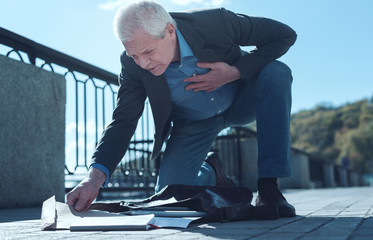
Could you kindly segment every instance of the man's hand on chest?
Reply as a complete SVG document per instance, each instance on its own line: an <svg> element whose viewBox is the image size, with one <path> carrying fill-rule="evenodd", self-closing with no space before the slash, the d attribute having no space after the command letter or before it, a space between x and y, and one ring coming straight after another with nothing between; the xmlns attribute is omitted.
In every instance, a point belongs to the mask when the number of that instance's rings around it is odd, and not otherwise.
<svg viewBox="0 0 373 240"><path fill-rule="evenodd" d="M184 78L184 82L190 82L190 84L184 89L188 90L199 91L204 91L209 92L213 91L227 83L237 80L241 78L241 74L237 68L228 64L224 62L211 62L213 63L205 62L200 62L196 65L201 68L208 68L211 70L205 74L193 76L185 79Z"/></svg>

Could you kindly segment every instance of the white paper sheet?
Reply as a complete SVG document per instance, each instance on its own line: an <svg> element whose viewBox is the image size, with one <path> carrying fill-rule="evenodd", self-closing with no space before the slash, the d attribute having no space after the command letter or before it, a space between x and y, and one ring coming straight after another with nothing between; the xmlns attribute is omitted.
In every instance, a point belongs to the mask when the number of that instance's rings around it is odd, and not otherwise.
<svg viewBox="0 0 373 240"><path fill-rule="evenodd" d="M184 211L164 210L159 210L147 209L145 210L140 210L130 211L122 213L122 214L127 215L138 215L153 214L157 217L181 217L205 217L209 214L208 213L200 211L194 211L190 210Z"/></svg>
<svg viewBox="0 0 373 240"><path fill-rule="evenodd" d="M71 224L70 229L72 231L99 231L122 230L149 230L150 226L154 221L154 215L150 214L151 215L127 216L122 216L108 217L85 217L78 220Z"/></svg>
<svg viewBox="0 0 373 240"><path fill-rule="evenodd" d="M160 228L187 228L190 223L195 220L199 219L198 217L196 218L179 218L161 217L155 217L154 220L153 225L154 225Z"/></svg>

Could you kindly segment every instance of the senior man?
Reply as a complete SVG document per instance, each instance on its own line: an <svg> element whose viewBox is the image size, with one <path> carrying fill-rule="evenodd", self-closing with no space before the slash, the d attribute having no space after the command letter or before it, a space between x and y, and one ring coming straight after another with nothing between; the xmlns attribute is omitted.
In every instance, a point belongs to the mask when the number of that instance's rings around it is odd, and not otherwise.
<svg viewBox="0 0 373 240"><path fill-rule="evenodd" d="M155 189L156 193L168 184L233 186L234 185L222 172L216 154L208 154L212 144L219 132L228 127L243 125L257 120L258 156L258 195L255 205L277 207L281 218L295 216L295 209L284 198L277 185L277 178L291 176L290 159L290 135L289 127L291 103L291 88L292 78L290 68L275 59L286 53L296 40L296 33L288 26L274 20L234 13L223 8L186 12L168 13L160 4L150 1L141 1L119 8L114 19L114 31L126 50L121 56L122 69L119 78L120 85L117 103L111 124L106 128L93 156L91 166L86 178L67 195L67 203L79 211L86 210L97 196L99 188L109 181L110 176L126 152L144 107L145 98L149 98L155 124L155 137L151 160L156 159L159 155L164 141L168 139L161 163ZM255 46L254 50L248 52L242 51L241 46Z"/></svg>

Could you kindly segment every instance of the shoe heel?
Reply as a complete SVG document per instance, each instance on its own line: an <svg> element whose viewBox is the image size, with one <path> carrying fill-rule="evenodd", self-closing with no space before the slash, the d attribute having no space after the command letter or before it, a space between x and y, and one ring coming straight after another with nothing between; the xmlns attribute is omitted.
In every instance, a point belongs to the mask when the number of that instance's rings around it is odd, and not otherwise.
<svg viewBox="0 0 373 240"><path fill-rule="evenodd" d="M278 209L277 207L259 206L253 206L250 210L250 214L252 215L252 219L255 220L274 220L279 219L279 214Z"/></svg>

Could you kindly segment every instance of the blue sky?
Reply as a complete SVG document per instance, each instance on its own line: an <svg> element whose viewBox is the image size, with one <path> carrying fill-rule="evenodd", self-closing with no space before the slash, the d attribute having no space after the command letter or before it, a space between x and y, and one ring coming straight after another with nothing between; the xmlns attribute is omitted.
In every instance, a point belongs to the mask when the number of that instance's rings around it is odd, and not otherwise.
<svg viewBox="0 0 373 240"><path fill-rule="evenodd" d="M322 102L327 102L337 106L345 103L372 96L373 92L372 74L373 36L372 26L373 20L373 1L367 0L316 0L310 1L300 0L159 0L168 11L181 11L195 8L216 7L222 6L233 11L253 15L269 17L283 22L295 29L298 35L297 42L281 60L288 64L292 68L294 77L293 90L293 113L305 109L309 109ZM120 71L119 55L123 48L112 32L112 19L118 5L132 1L84 0L66 0L62 1L40 0L25 1L21 0L0 0L0 26L55 49L115 73Z"/></svg>

